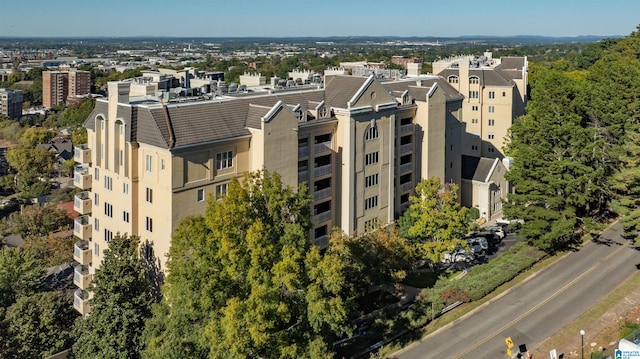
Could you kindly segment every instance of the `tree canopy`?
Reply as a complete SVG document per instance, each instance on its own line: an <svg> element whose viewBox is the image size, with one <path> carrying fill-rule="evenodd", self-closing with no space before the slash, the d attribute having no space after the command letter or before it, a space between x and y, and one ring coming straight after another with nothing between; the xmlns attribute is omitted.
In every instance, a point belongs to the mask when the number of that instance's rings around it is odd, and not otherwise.
<svg viewBox="0 0 640 359"><path fill-rule="evenodd" d="M77 318L75 325L76 340L71 350L75 358L138 358L143 345L140 338L144 327L145 320L151 316L151 306L154 300L151 286L138 253L139 237L117 234L109 243L109 248L104 250L103 261L93 277L92 288L94 295L90 301L91 311L90 316Z"/></svg>
<svg viewBox="0 0 640 359"><path fill-rule="evenodd" d="M310 226L310 199L303 186L298 192L289 187L284 187L278 174L264 171L247 175L242 183L236 180L230 182L228 194L222 199L208 198L206 215L187 218L180 224L173 237L168 262L169 273L163 290L165 299L155 310L155 316L148 324L147 334L148 342L145 357L167 357L173 352L193 353L193 357L236 358L271 357L290 358L300 357L327 358L332 356L329 344L332 339L351 332L350 308L341 295L346 284L342 264L332 256L321 256L317 248L312 246L306 237ZM190 333L185 333L184 323L190 323Z"/></svg>

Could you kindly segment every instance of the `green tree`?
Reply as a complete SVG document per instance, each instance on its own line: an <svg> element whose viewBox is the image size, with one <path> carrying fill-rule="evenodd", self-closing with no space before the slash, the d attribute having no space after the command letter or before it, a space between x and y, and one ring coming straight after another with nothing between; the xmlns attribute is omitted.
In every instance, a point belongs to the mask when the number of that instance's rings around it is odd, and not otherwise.
<svg viewBox="0 0 640 359"><path fill-rule="evenodd" d="M71 295L60 292L43 292L26 297L22 297L14 304L7 308L4 321L6 329L5 336L0 329L0 341L6 344L0 347L0 355L4 358L44 358L70 348L72 343L71 331L74 321L78 314L73 308ZM5 348L11 351L2 353Z"/></svg>
<svg viewBox="0 0 640 359"><path fill-rule="evenodd" d="M70 228L72 221L65 210L58 208L54 205L49 205L41 206L36 205L27 207L20 212L14 212L10 214L6 221L9 226L10 233L18 234L24 237L33 236L46 236L53 232Z"/></svg>
<svg viewBox="0 0 640 359"><path fill-rule="evenodd" d="M332 338L347 333L350 328L338 290L330 291L323 289L332 286L340 288L340 283L321 285L317 281L326 281L330 278L344 278L340 275L327 273L321 276L307 266L321 261L318 249L311 246L307 236L310 225L310 199L303 186L297 193L290 187L284 188L279 175L265 171L249 174L241 185L236 179L230 182L228 194L221 200L209 199L205 216L191 217L182 222L173 237L168 262L169 273L164 289L164 301L149 324L147 357L166 357L167 352L184 350L199 357L221 358L278 357L309 357L326 358L332 356L328 344ZM180 323L191 323L192 335L183 336L185 331ZM324 316L309 308L321 308L329 310ZM310 311L319 315L312 316Z"/></svg>
<svg viewBox="0 0 640 359"><path fill-rule="evenodd" d="M618 195L613 204L614 209L624 216L622 220L623 227L625 234L635 237L636 245L638 245L638 235L640 231L640 124L631 122L627 126L626 139L623 145L624 152L619 159L621 163L620 167L611 178L612 187Z"/></svg>
<svg viewBox="0 0 640 359"><path fill-rule="evenodd" d="M41 196L49 192L49 174L53 168L53 154L43 148L22 146L18 146L8 149L6 156L7 163L18 172L15 176L16 186L22 198L32 198Z"/></svg>
<svg viewBox="0 0 640 359"><path fill-rule="evenodd" d="M22 134L19 139L20 143L27 147L34 147L38 144L42 144L46 143L50 140L56 136L56 132L48 129L42 128L27 128Z"/></svg>
<svg viewBox="0 0 640 359"><path fill-rule="evenodd" d="M20 298L30 296L42 290L45 271L43 267L39 266L31 253L20 249L15 249L7 248L0 250L0 307L8 307L14 303Z"/></svg>
<svg viewBox="0 0 640 359"><path fill-rule="evenodd" d="M438 262L443 253L461 245L466 246L466 242L462 240L469 230L471 223L468 209L459 205L457 195L458 187L454 184L448 184L447 187L441 183L439 177L422 180L416 187L415 194L410 197L410 206L399 220L399 224L402 236L411 240L417 247L421 253L434 262Z"/></svg>
<svg viewBox="0 0 640 359"><path fill-rule="evenodd" d="M139 241L138 237L117 234L109 243L109 248L105 250L101 266L97 269L92 282L93 299L90 301L91 311L90 315L76 319L76 340L72 348L74 358L139 358L142 347L140 336L144 328L144 321L151 316L151 306L154 300L150 283L147 277L141 260L137 255Z"/></svg>

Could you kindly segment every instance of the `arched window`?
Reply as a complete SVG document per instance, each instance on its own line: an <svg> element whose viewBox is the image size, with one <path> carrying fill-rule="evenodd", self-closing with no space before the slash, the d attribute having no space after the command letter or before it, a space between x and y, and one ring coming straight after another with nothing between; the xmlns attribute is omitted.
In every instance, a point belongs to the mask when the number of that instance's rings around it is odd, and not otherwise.
<svg viewBox="0 0 640 359"><path fill-rule="evenodd" d="M469 78L469 83L472 84L479 84L479 78L475 76L473 76Z"/></svg>
<svg viewBox="0 0 640 359"><path fill-rule="evenodd" d="M370 125L367 129L365 133L365 140L367 141L371 140L376 139L379 137L377 126L373 125L374 126Z"/></svg>
<svg viewBox="0 0 640 359"><path fill-rule="evenodd" d="M452 84L456 84L459 83L459 78L456 76L449 76L448 78L448 82Z"/></svg>

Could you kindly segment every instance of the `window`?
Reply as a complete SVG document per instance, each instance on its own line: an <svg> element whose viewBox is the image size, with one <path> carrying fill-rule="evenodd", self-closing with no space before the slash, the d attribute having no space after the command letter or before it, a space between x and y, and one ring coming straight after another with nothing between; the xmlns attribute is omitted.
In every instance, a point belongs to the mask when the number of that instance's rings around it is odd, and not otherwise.
<svg viewBox="0 0 640 359"><path fill-rule="evenodd" d="M377 207L378 201L378 197L377 195L365 199L365 210L371 209L375 207Z"/></svg>
<svg viewBox="0 0 640 359"><path fill-rule="evenodd" d="M110 204L106 202L104 204L104 214L109 217L112 217L113 211L113 206Z"/></svg>
<svg viewBox="0 0 640 359"><path fill-rule="evenodd" d="M378 152L373 152L365 155L365 165L371 165L377 163L378 163L379 158L378 157Z"/></svg>
<svg viewBox="0 0 640 359"><path fill-rule="evenodd" d="M366 233L375 229L377 224L377 219L369 219L371 220L366 220L364 223L364 229Z"/></svg>
<svg viewBox="0 0 640 359"><path fill-rule="evenodd" d="M146 155L145 158L145 170L148 172L152 172L152 165L153 157L150 155Z"/></svg>
<svg viewBox="0 0 640 359"><path fill-rule="evenodd" d="M488 121L488 125L490 126L494 126L495 124L495 120L493 119L489 119Z"/></svg>
<svg viewBox="0 0 640 359"><path fill-rule="evenodd" d="M163 172L165 169L165 159L161 159L160 162L160 168Z"/></svg>
<svg viewBox="0 0 640 359"><path fill-rule="evenodd" d="M228 193L228 183L224 183L222 184L216 185L216 199L220 199Z"/></svg>
<svg viewBox="0 0 640 359"><path fill-rule="evenodd" d="M488 112L491 113L495 113L495 106L488 106Z"/></svg>
<svg viewBox="0 0 640 359"><path fill-rule="evenodd" d="M119 128L120 132L120 135L124 136L125 132L124 129L125 129L124 125L120 124Z"/></svg>
<svg viewBox="0 0 640 359"><path fill-rule="evenodd" d="M217 153L216 156L216 170L220 170L233 167L233 152L231 151L227 151L225 152Z"/></svg>
<svg viewBox="0 0 640 359"><path fill-rule="evenodd" d="M365 134L365 140L367 141L371 140L376 139L379 137L377 126L369 126L366 131Z"/></svg>
<svg viewBox="0 0 640 359"><path fill-rule="evenodd" d="M488 139L494 139L494 134L493 132L489 132L488 135Z"/></svg>
<svg viewBox="0 0 640 359"><path fill-rule="evenodd" d="M477 151L478 150L478 146L476 145L472 145L471 148L472 150Z"/></svg>
<svg viewBox="0 0 640 359"><path fill-rule="evenodd" d="M478 111L479 107L480 106L474 105L472 107L472 111Z"/></svg>
<svg viewBox="0 0 640 359"><path fill-rule="evenodd" d="M99 245L97 242L94 242L94 253L96 256L100 256L100 252Z"/></svg>
<svg viewBox="0 0 640 359"><path fill-rule="evenodd" d="M502 92L502 96L505 97L506 97L506 92Z"/></svg>
<svg viewBox="0 0 640 359"><path fill-rule="evenodd" d="M151 203L153 203L153 190L150 188L146 188L146 202Z"/></svg>
<svg viewBox="0 0 640 359"><path fill-rule="evenodd" d="M94 179L95 181L99 181L99 168L94 168Z"/></svg>
<svg viewBox="0 0 640 359"><path fill-rule="evenodd" d="M152 218L148 217L146 217L146 230L150 232L154 231L153 230L153 223Z"/></svg>
<svg viewBox="0 0 640 359"><path fill-rule="evenodd" d="M493 153L495 150L493 146L489 146L488 148L488 152L489 152Z"/></svg>
<svg viewBox="0 0 640 359"><path fill-rule="evenodd" d="M205 199L205 190L203 189L198 189L197 192L197 202L203 202Z"/></svg>
<svg viewBox="0 0 640 359"><path fill-rule="evenodd" d="M365 177L365 188L371 187L377 185L379 180L379 176L378 174L374 174Z"/></svg>
<svg viewBox="0 0 640 359"><path fill-rule="evenodd" d="M100 146L100 157L103 161L104 160L105 146L103 142Z"/></svg>
<svg viewBox="0 0 640 359"><path fill-rule="evenodd" d="M488 93L489 99L495 99L495 91L489 91Z"/></svg>
<svg viewBox="0 0 640 359"><path fill-rule="evenodd" d="M469 83L472 84L479 84L479 78L474 76L475 77L470 77L469 79Z"/></svg>
<svg viewBox="0 0 640 359"><path fill-rule="evenodd" d="M123 150L119 150L119 165L122 166L124 165L124 152Z"/></svg>
<svg viewBox="0 0 640 359"><path fill-rule="evenodd" d="M129 212L125 211L123 211L123 220L124 222L129 223L130 221Z"/></svg>
<svg viewBox="0 0 640 359"><path fill-rule="evenodd" d="M123 183L123 192L124 194L128 194L129 192L129 184L127 183Z"/></svg>
<svg viewBox="0 0 640 359"><path fill-rule="evenodd" d="M94 230L97 231L99 230L99 220L98 218L94 218Z"/></svg>
<svg viewBox="0 0 640 359"><path fill-rule="evenodd" d="M479 97L479 91L469 91L469 98L474 99L478 99Z"/></svg>
<svg viewBox="0 0 640 359"><path fill-rule="evenodd" d="M99 205L99 197L98 193L94 193L94 205L97 206Z"/></svg>
<svg viewBox="0 0 640 359"><path fill-rule="evenodd" d="M459 78L456 76L449 76L448 78L448 82L452 84L456 84L459 83Z"/></svg>
<svg viewBox="0 0 640 359"><path fill-rule="evenodd" d="M109 176L104 176L104 188L108 190L112 190L112 178Z"/></svg>
<svg viewBox="0 0 640 359"><path fill-rule="evenodd" d="M472 124L477 124L478 123L478 119L474 118L473 120L472 118Z"/></svg>
<svg viewBox="0 0 640 359"><path fill-rule="evenodd" d="M113 238L113 234L110 230L106 229L104 231L104 237L106 242L110 242L112 239Z"/></svg>

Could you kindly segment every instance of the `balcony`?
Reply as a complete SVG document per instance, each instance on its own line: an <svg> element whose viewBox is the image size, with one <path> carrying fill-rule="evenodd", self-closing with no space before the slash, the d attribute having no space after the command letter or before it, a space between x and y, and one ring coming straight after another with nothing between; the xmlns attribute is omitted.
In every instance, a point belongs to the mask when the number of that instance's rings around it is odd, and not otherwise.
<svg viewBox="0 0 640 359"><path fill-rule="evenodd" d="M316 143L314 146L314 150L316 154L317 154L332 150L331 149L331 141L327 141L327 142Z"/></svg>
<svg viewBox="0 0 640 359"><path fill-rule="evenodd" d="M408 124L406 125L401 125L400 128L400 133L401 135L406 134L413 133L413 126L412 124Z"/></svg>
<svg viewBox="0 0 640 359"><path fill-rule="evenodd" d="M73 279L74 285L83 290L88 289L91 282L92 277L89 273L89 267L86 265L79 265L74 268L74 275Z"/></svg>
<svg viewBox="0 0 640 359"><path fill-rule="evenodd" d="M330 218L331 220L331 210L329 210L318 214L315 216L316 220L316 224L318 224L329 220Z"/></svg>
<svg viewBox="0 0 640 359"><path fill-rule="evenodd" d="M408 183L401 184L401 190L402 192L406 192L412 190L413 188L413 183L411 182L406 182Z"/></svg>
<svg viewBox="0 0 640 359"><path fill-rule="evenodd" d="M90 310L89 301L89 293L83 290L79 289L74 292L74 309L80 313L80 314L84 315L88 314Z"/></svg>
<svg viewBox="0 0 640 359"><path fill-rule="evenodd" d="M80 165L75 167L74 172L74 185L78 188L85 190L91 189L92 184L92 177L89 171L89 167L85 165Z"/></svg>
<svg viewBox="0 0 640 359"><path fill-rule="evenodd" d="M314 168L314 176L317 177L332 173L332 165L330 164L327 165L325 165Z"/></svg>
<svg viewBox="0 0 640 359"><path fill-rule="evenodd" d="M301 183L309 180L309 171L307 170L303 171L298 172L298 183Z"/></svg>
<svg viewBox="0 0 640 359"><path fill-rule="evenodd" d="M87 240L91 238L92 226L90 222L90 217L85 215L78 217L74 220L74 236L82 240Z"/></svg>
<svg viewBox="0 0 640 359"><path fill-rule="evenodd" d="M298 147L298 156L301 157L308 156L309 154L309 145L305 146Z"/></svg>
<svg viewBox="0 0 640 359"><path fill-rule="evenodd" d="M74 252L73 259L79 263L83 265L88 265L92 260L92 252L89 246L89 241L83 240L75 243L74 246Z"/></svg>
<svg viewBox="0 0 640 359"><path fill-rule="evenodd" d="M315 191L314 192L313 196L315 201L325 198L330 197L332 192L332 188L330 187L328 187L323 189Z"/></svg>
<svg viewBox="0 0 640 359"><path fill-rule="evenodd" d="M413 149L413 145L412 143L408 143L400 146L400 154L405 154L403 153L411 152Z"/></svg>
<svg viewBox="0 0 640 359"><path fill-rule="evenodd" d="M91 151L88 146L87 144L83 144L74 147L74 161L81 164L86 164L91 163Z"/></svg>
<svg viewBox="0 0 640 359"><path fill-rule="evenodd" d="M411 162L404 164L400 165L400 172L401 174L407 172L411 171L412 169L412 163Z"/></svg>
<svg viewBox="0 0 640 359"><path fill-rule="evenodd" d="M79 214L84 215L91 213L92 209L92 202L90 198L90 192L86 191L76 194L74 197L74 211L78 212Z"/></svg>
<svg viewBox="0 0 640 359"><path fill-rule="evenodd" d="M325 235L314 239L313 240L313 244L321 249L325 248L328 246L329 242L329 237Z"/></svg>

